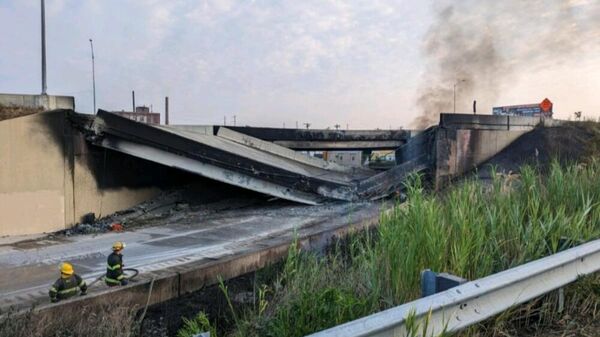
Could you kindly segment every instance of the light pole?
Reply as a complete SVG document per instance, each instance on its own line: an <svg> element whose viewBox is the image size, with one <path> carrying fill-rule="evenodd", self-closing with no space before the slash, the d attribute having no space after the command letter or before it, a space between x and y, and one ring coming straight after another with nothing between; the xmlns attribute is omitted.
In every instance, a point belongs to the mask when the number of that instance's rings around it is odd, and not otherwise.
<svg viewBox="0 0 600 337"><path fill-rule="evenodd" d="M93 85L93 113L96 114L96 99L95 80L95 61L93 45L93 40L90 38L89 40L91 48L92 65Z"/></svg>
<svg viewBox="0 0 600 337"><path fill-rule="evenodd" d="M453 88L453 113L456 113L456 88L457 84L461 82L465 82L467 80L461 79L454 83Z"/></svg>
<svg viewBox="0 0 600 337"><path fill-rule="evenodd" d="M42 60L42 95L46 95L47 93L46 67L46 49L45 26L45 1L41 0L41 38Z"/></svg>

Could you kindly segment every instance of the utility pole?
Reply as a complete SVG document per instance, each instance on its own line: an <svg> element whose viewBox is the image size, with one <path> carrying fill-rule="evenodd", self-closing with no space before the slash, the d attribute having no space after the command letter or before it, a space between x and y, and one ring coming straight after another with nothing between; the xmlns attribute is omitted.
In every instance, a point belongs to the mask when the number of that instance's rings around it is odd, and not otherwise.
<svg viewBox="0 0 600 337"><path fill-rule="evenodd" d="M226 116L224 116L223 119L224 122L223 125L226 126Z"/></svg>
<svg viewBox="0 0 600 337"><path fill-rule="evenodd" d="M167 95L165 98L165 125L169 125L169 98Z"/></svg>
<svg viewBox="0 0 600 337"><path fill-rule="evenodd" d="M91 48L92 65L93 85L93 113L96 114L96 98L95 79L95 61L93 45L93 40L90 38L89 40Z"/></svg>
<svg viewBox="0 0 600 337"><path fill-rule="evenodd" d="M135 103L135 91L132 90L132 103L133 107L132 112L134 113L136 112Z"/></svg>
<svg viewBox="0 0 600 337"><path fill-rule="evenodd" d="M47 89L46 66L46 48L45 25L45 1L41 0L41 38L42 60L42 95L47 95Z"/></svg>
<svg viewBox="0 0 600 337"><path fill-rule="evenodd" d="M233 126L236 126L236 115L233 115Z"/></svg>

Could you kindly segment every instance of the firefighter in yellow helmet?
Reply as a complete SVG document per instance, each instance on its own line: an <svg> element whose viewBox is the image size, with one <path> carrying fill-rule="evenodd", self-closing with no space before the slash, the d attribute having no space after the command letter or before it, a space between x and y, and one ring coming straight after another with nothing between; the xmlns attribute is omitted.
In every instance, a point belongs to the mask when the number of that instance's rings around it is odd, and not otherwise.
<svg viewBox="0 0 600 337"><path fill-rule="evenodd" d="M123 260L122 251L125 247L125 243L118 241L113 244L112 248L113 252L108 256L107 261L107 269L105 279L105 283L109 286L127 285L128 282L123 272L123 266L124 268Z"/></svg>
<svg viewBox="0 0 600 337"><path fill-rule="evenodd" d="M60 278L50 287L49 294L52 303L69 298L78 294L81 289L81 296L86 295L87 289L87 284L80 276L74 273L73 266L67 262L62 262L59 267L61 274Z"/></svg>

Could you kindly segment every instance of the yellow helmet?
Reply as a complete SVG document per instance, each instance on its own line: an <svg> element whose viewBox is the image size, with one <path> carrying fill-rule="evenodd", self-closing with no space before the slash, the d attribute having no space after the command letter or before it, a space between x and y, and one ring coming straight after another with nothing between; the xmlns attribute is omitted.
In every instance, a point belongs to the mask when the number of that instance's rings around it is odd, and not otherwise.
<svg viewBox="0 0 600 337"><path fill-rule="evenodd" d="M65 262L61 263L59 268L61 273L67 275L72 275L74 272L73 266L69 263L68 262Z"/></svg>
<svg viewBox="0 0 600 337"><path fill-rule="evenodd" d="M123 242L119 241L118 241L114 243L113 243L112 247L113 251L123 250L121 249L125 248L125 244Z"/></svg>

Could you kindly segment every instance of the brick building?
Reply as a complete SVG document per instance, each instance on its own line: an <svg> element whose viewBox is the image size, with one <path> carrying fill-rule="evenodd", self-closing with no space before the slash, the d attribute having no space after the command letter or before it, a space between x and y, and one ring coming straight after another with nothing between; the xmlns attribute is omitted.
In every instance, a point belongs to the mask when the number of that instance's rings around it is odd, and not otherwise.
<svg viewBox="0 0 600 337"><path fill-rule="evenodd" d="M136 112L124 111L113 111L113 113L117 114L124 117L140 122L148 124L160 124L160 113L155 113L150 111L150 107L142 106L140 107L136 107Z"/></svg>

